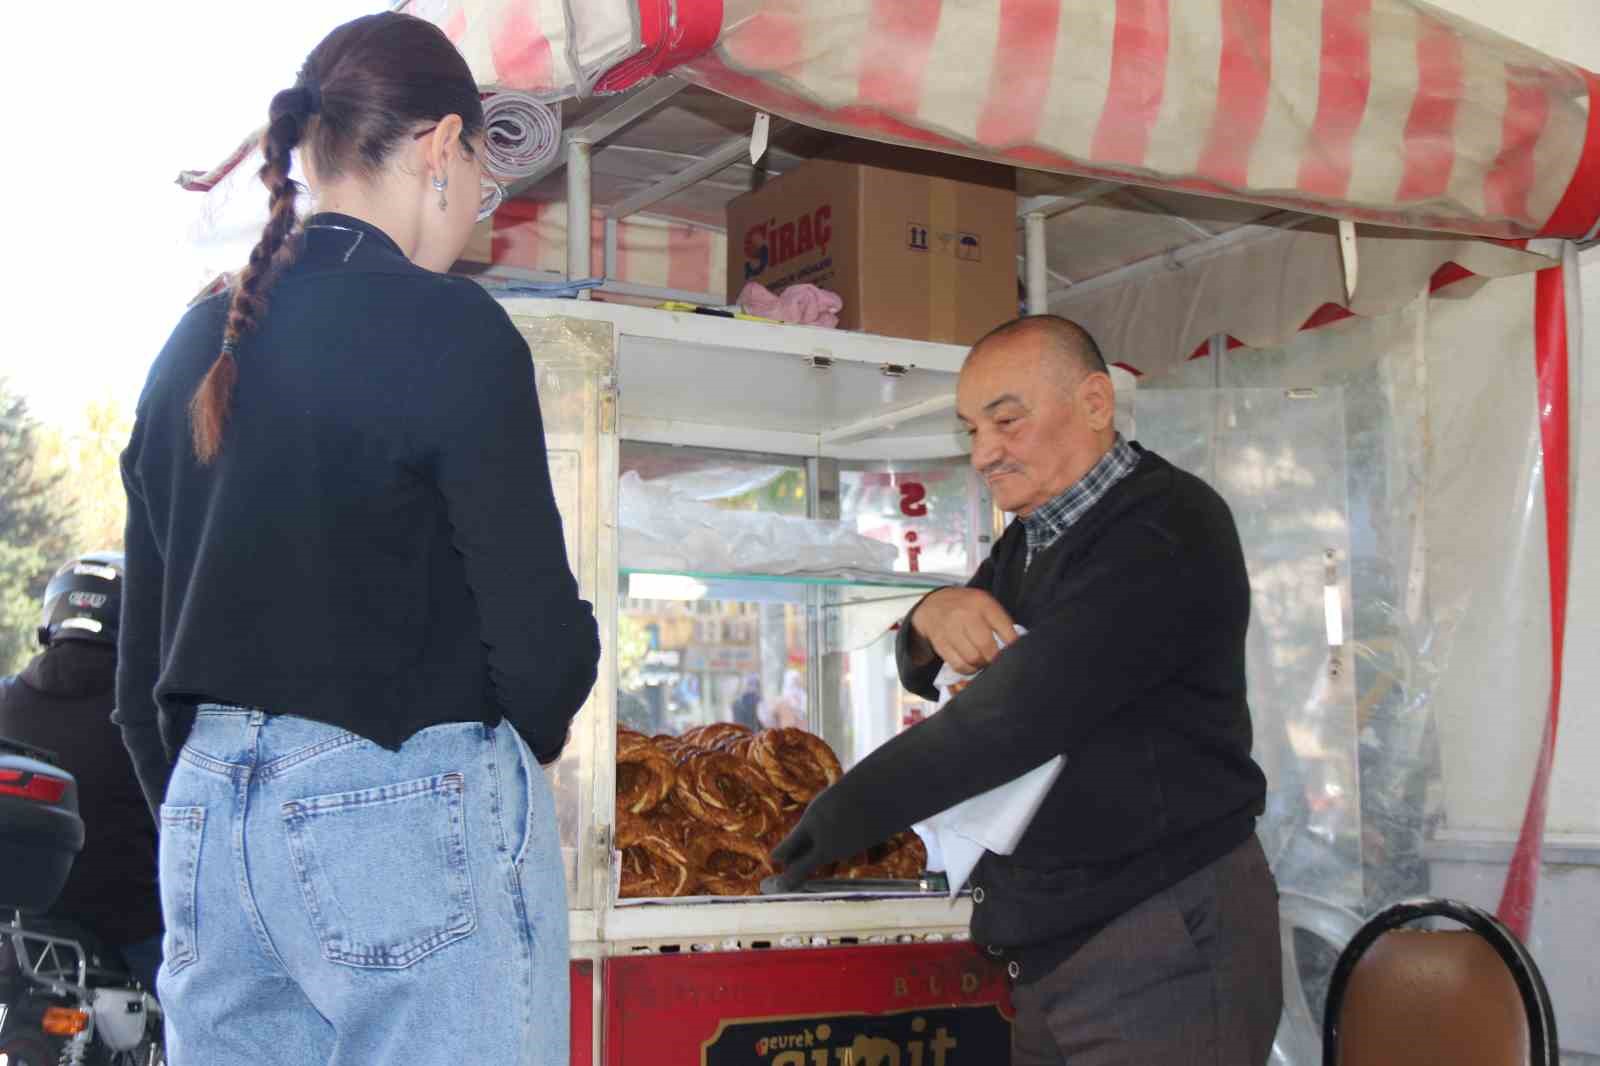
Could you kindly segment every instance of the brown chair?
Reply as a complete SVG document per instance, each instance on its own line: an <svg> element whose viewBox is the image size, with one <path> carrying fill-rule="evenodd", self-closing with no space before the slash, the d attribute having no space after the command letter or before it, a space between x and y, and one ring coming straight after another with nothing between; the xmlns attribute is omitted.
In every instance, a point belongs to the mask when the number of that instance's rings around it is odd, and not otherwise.
<svg viewBox="0 0 1600 1066"><path fill-rule="evenodd" d="M1451 900L1424 899L1395 904L1371 918L1343 950L1330 981L1324 1025L1324 1066L1555 1066L1559 1060L1555 1020L1543 978L1523 945L1505 926L1483 910ZM1445 917L1466 928L1435 932L1401 928L1419 919Z"/></svg>

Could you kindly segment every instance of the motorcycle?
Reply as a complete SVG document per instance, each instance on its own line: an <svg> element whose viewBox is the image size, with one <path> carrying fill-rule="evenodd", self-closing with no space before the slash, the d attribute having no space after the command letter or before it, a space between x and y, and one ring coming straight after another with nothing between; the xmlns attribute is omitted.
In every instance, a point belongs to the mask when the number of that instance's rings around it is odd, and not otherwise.
<svg viewBox="0 0 1600 1066"><path fill-rule="evenodd" d="M48 753L0 737L0 844L12 858L0 872L0 1066L161 1066L164 1062L161 1009L155 997L135 980L114 952L100 949L87 931L69 922L36 917L56 901L83 840L82 822L78 815L77 782Z"/></svg>

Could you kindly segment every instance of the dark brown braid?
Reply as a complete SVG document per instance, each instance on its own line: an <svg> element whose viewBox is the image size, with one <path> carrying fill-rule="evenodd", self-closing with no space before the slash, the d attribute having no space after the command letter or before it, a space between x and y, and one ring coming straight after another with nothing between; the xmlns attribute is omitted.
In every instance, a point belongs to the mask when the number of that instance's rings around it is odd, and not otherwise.
<svg viewBox="0 0 1600 1066"><path fill-rule="evenodd" d="M290 240L296 225L297 184L290 178L291 154L312 117L307 111L309 94L299 88L277 94L272 103L269 124L262 138L263 163L258 176L269 191L270 216L261 236L234 285L220 353L193 396L190 409L195 452L202 463L210 464L219 452L237 377L236 351L241 337L253 329L266 307L266 292L270 278L293 258L294 245Z"/></svg>
<svg viewBox="0 0 1600 1066"><path fill-rule="evenodd" d="M266 311L268 290L296 255L298 185L290 177L292 152L297 148L309 153L316 173L324 180L350 173L371 176L381 169L397 146L418 124L458 114L463 122L463 140L482 131L483 117L478 91L466 63L438 27L412 16L386 12L353 20L332 31L309 56L295 88L278 93L270 104L268 125L262 139L263 164L258 174L269 193L270 218L232 290L221 350L189 402L194 451L202 464L210 464L220 452L237 381L239 348Z"/></svg>

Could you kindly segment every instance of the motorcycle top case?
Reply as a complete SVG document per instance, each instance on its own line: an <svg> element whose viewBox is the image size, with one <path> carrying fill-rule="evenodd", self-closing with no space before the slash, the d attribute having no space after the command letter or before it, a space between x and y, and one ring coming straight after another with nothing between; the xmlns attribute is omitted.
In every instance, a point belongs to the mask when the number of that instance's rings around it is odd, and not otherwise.
<svg viewBox="0 0 1600 1066"><path fill-rule="evenodd" d="M69 772L37 757L20 746L0 741L0 853L7 857L0 865L0 908L39 911L48 909L60 894L75 859L84 844L84 827L79 812L77 783Z"/></svg>

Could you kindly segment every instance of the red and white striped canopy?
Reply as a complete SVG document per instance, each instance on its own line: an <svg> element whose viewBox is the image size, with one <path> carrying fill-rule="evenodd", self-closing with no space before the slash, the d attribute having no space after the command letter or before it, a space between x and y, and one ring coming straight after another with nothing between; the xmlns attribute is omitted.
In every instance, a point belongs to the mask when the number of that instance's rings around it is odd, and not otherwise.
<svg viewBox="0 0 1600 1066"><path fill-rule="evenodd" d="M413 10L437 20L462 44L484 84L562 93L547 77L551 65L524 61L585 32L561 21L564 9L598 20L605 9L632 6L638 32L628 59L591 80L599 92L624 88L716 42L678 70L700 84L809 125L863 137L929 147L1031 167L1235 198L1342 217L1498 237L1589 237L1600 223L1600 78L1415 0L783 0L601 0L568 6L556 0L414 0ZM580 94L591 79L577 72L566 84Z"/></svg>
<svg viewBox="0 0 1600 1066"><path fill-rule="evenodd" d="M688 66L700 83L813 125L1052 169L1230 196L1326 214L1497 236L1585 236L1600 216L1600 79L1414 0L829 0L745 0L742 17L728 18L714 51Z"/></svg>

